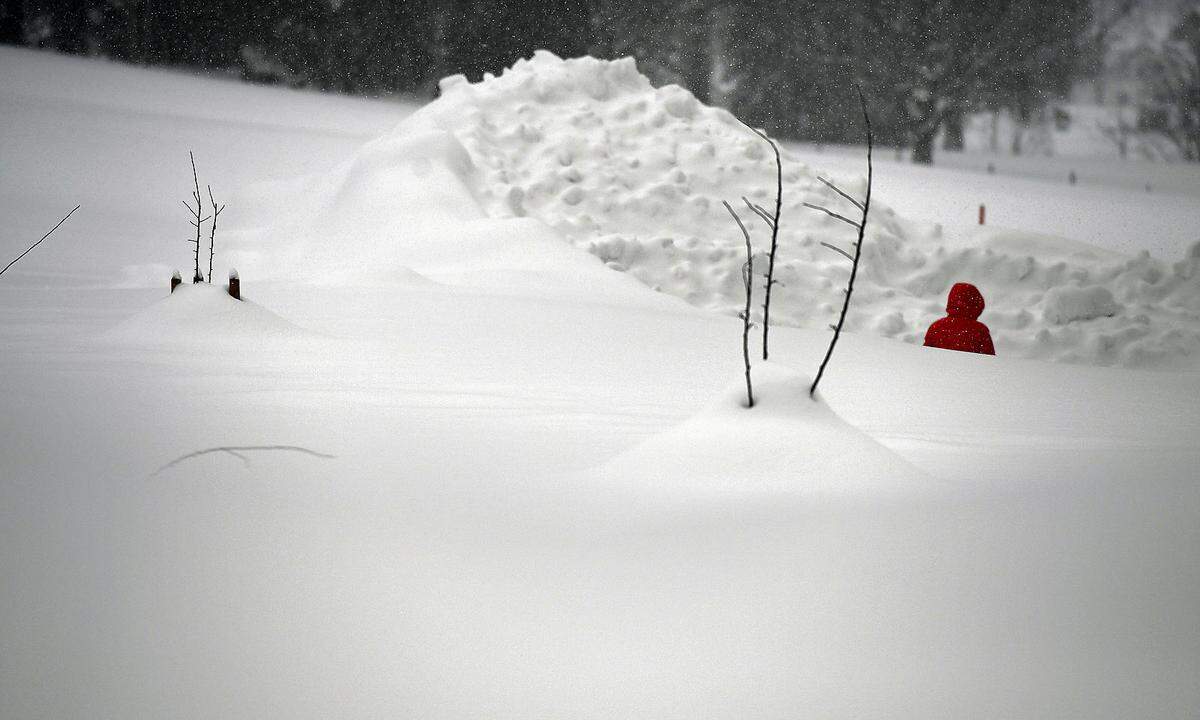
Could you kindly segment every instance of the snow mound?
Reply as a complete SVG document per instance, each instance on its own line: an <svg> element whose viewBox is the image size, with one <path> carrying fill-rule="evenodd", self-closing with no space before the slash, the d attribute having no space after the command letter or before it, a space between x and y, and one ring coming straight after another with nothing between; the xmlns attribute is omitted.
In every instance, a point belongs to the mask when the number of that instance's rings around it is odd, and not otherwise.
<svg viewBox="0 0 1200 720"><path fill-rule="evenodd" d="M735 314L742 305L743 240L721 204L725 199L741 209L760 253L768 249L769 233L742 205L741 196L768 207L775 199L775 161L769 147L726 110L704 106L680 86L653 87L629 58L609 62L588 57L564 60L542 51L497 76L472 84L459 75L441 81L442 96L395 129L392 142L437 130L452 133L471 158L450 163L471 175L466 181L483 211L493 218L535 217L558 231L575 247L589 251L613 270L626 272L652 288L719 312ZM1175 268L1146 256L1132 260L1066 240L981 227L947 238L939 226L905 221L883 204L874 204L848 328L920 344L927 326L942 315L947 291L954 282L972 282L982 289L989 306L981 319L990 325L1000 354L1093 364L1193 366L1200 351L1200 279L1195 272L1195 251ZM854 209L817 181L814 171L784 149L784 200L776 276L783 284L773 297L772 322L791 326L824 327L836 318L849 268L845 259L820 245L823 241L849 249L854 230L830 217L803 207L807 201L852 214ZM849 193L862 196L865 178L831 178Z"/></svg>
<svg viewBox="0 0 1200 720"><path fill-rule="evenodd" d="M641 493L659 494L772 495L871 497L926 489L931 481L902 458L838 417L823 401L809 399L810 378L778 364L767 362L753 365L752 374L756 403L753 408L746 407L746 389L743 377L730 384L714 403L683 423L612 459L597 471L608 484L627 485Z"/></svg>
<svg viewBox="0 0 1200 720"><path fill-rule="evenodd" d="M144 345L177 344L197 344L210 345L234 342L249 343L306 336L311 334L252 301L232 299L223 285L183 283L171 294L101 334L98 340L126 344Z"/></svg>

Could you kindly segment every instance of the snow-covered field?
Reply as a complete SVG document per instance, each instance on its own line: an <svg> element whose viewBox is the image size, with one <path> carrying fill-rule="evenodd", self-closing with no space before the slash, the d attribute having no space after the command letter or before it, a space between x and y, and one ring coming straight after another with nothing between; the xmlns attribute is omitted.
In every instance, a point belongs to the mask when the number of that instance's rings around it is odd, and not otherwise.
<svg viewBox="0 0 1200 720"><path fill-rule="evenodd" d="M760 406L740 409L740 322L726 314L736 235L718 200L753 193L770 176L752 144L717 135L708 161L699 135L737 129L677 93L643 88L628 66L604 66L523 88L459 86L397 127L415 107L317 95L0 49L0 206L4 255L14 255L77 202L82 210L0 282L0 717L641 717L1188 718L1200 709L1200 373L1196 372L1197 278L1181 234L1136 263L1114 254L1157 244L1053 224L1064 208L1094 218L1106 210L1090 195L1031 205L979 232L952 186L984 181L997 208L1020 207L1029 182L963 170L917 170L880 160L877 216L851 321L815 405L801 392L829 337L815 302L837 303L839 259L804 240L841 240L838 227L794 210L782 253L795 263L780 311L797 326L773 330L772 363L755 367ZM926 349L879 336L890 300L908 334L929 318L940 281L979 280L1001 356L989 358ZM171 269L189 270L187 150L227 208L218 231L217 279L236 263L247 303L233 303L216 284L165 292ZM1004 315L1028 307L1028 336L1050 323L1048 291L1068 284L1105 286L1123 314L1051 327L1057 342L1041 354ZM1196 217L1188 195L1140 194L1097 180L1096 191L1127 198L1123 217L1152 229L1160 216ZM810 175L827 167L852 188L858 164L793 147L791 193L816 193ZM1096 340L1143 313L1151 333L1112 346L1168 351L1103 355ZM643 168L630 168L623 143L666 136L681 144L636 147ZM1006 272L1025 255L1043 289ZM655 125L656 102L677 110Z"/></svg>

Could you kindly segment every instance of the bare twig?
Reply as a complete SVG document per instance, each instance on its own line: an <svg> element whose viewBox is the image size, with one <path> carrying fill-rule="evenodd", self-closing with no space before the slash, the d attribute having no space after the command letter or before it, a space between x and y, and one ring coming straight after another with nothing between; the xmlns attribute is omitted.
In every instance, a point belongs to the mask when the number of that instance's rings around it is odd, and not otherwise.
<svg viewBox="0 0 1200 720"><path fill-rule="evenodd" d="M855 258L847 252L841 248L823 241L819 244L842 255L853 262Z"/></svg>
<svg viewBox="0 0 1200 720"><path fill-rule="evenodd" d="M742 198L747 207L766 223L769 227L774 228L774 222L771 216L760 206L753 203L743 196Z"/></svg>
<svg viewBox="0 0 1200 720"><path fill-rule="evenodd" d="M860 211L863 209L863 204L839 188L833 183L823 177L817 176L818 180L836 193L855 205Z"/></svg>
<svg viewBox="0 0 1200 720"><path fill-rule="evenodd" d="M768 343L770 322L769 317L771 294L774 283L773 274L778 245L778 237L782 205L782 168L781 155L777 144L763 131L753 128L743 122L741 123L770 144L775 156L777 171L777 194L773 218L769 220L765 217L765 212L760 215L771 229L772 235L764 286L762 360L767 360L769 353ZM750 205L756 212L762 208Z"/></svg>
<svg viewBox="0 0 1200 720"><path fill-rule="evenodd" d="M209 218L202 216L202 205L193 153L189 150L189 156L193 173L194 188L192 197L196 204L195 209L186 201L181 201L193 216L191 223L196 229L195 240L189 241L194 243L194 270L193 283L203 282L204 278L200 270L199 257L201 238L201 224Z"/></svg>
<svg viewBox="0 0 1200 720"><path fill-rule="evenodd" d="M0 276L17 262L39 245L46 239L60 226L77 210L81 207L77 205L36 242L10 262L2 269L0 269Z"/></svg>
<svg viewBox="0 0 1200 720"><path fill-rule="evenodd" d="M208 282L211 284L213 269L214 246L216 225L218 217L225 207L225 203L218 206L213 197L210 184L207 189L213 211L211 216L212 222L210 233L210 256L208 276Z"/></svg>
<svg viewBox="0 0 1200 720"><path fill-rule="evenodd" d="M188 460L208 454L221 453L229 454L242 460L248 466L250 461L241 453L256 451L292 451L323 459L335 459L337 456L317 452L300 446L286 445L262 445L260 446L221 446L199 450L179 457L165 464L153 472L149 477L154 477L166 470Z"/></svg>
<svg viewBox="0 0 1200 720"><path fill-rule="evenodd" d="M806 207L824 212L825 213L852 226L857 228L859 224L846 217L821 206L806 202L801 203Z"/></svg>
<svg viewBox="0 0 1200 720"><path fill-rule="evenodd" d="M752 326L750 313L751 309L753 281L753 262L752 247L749 232L737 214L727 201L722 202L742 232L745 242L747 260L743 267L743 280L746 301L744 310L739 315L743 322L743 336L742 340L747 394L747 406L753 409L754 403L751 375L751 364L749 350L749 333Z"/></svg>
<svg viewBox="0 0 1200 720"><path fill-rule="evenodd" d="M815 398L815 392L832 355L844 325L860 260L865 230L867 224L870 205L873 176L872 154L873 146L873 135L869 115L861 89L859 87L858 92L864 120L867 139L867 165L868 171L865 197L862 207L862 220L857 225L858 231L850 274L840 315L829 346L810 389L810 398Z"/></svg>

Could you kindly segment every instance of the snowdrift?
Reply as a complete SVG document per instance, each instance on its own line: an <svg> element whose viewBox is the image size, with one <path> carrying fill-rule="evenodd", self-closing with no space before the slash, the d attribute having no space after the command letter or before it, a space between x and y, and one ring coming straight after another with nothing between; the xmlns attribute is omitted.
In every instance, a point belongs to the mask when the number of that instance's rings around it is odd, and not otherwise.
<svg viewBox="0 0 1200 720"><path fill-rule="evenodd" d="M264 341L308 337L312 334L252 301L232 299L223 285L183 283L174 292L138 313L100 334L97 339L103 342L134 345L177 345L181 344L220 345L232 342L255 344Z"/></svg>
<svg viewBox="0 0 1200 720"><path fill-rule="evenodd" d="M597 471L605 483L629 493L670 497L768 495L833 498L869 497L874 499L929 488L931 481L906 461L836 415L823 401L812 401L807 393L812 379L771 361L753 365L752 374L756 404L747 409L744 378L734 382L708 407L682 423L607 462Z"/></svg>
<svg viewBox="0 0 1200 720"><path fill-rule="evenodd" d="M404 136L413 124L428 123L452 131L469 153L476 167L472 182L479 204L493 217L537 217L614 270L627 272L647 285L709 309L734 315L741 306L742 241L720 201L737 204L741 195L766 205L774 196L774 160L769 147L723 109L706 107L680 86L652 87L630 58L610 62L589 58L563 60L543 51L498 76L473 85L458 75L441 81L442 96L394 131ZM1144 255L1130 259L1053 237L980 229L948 238L941 227L905 221L884 204L875 206L848 328L920 344L928 325L942 315L947 290L955 281L973 282L983 290L989 306L982 319L991 326L1001 354L1103 365L1195 365L1187 356L1200 351L1200 241L1182 262L1171 265ZM784 210L777 276L785 285L776 295L771 320L788 326L823 327L835 318L848 270L846 260L819 245L823 241L848 247L852 231L831 218L803 207L804 201L842 209L846 204L816 180L817 173L791 152L784 151ZM836 178L843 189L862 196L865 178ZM757 250L765 251L770 238L761 223L753 222ZM1083 297L1092 303L1103 294L1106 302L1080 313L1067 309Z"/></svg>
<svg viewBox="0 0 1200 720"><path fill-rule="evenodd" d="M362 149L333 173L266 189L278 220L229 240L232 261L261 277L298 276L329 283L385 281L392 269L408 269L439 282L518 292L590 293L601 299L630 291L615 277L626 277L698 307L733 315L742 306L743 241L720 202L740 203L742 195L767 206L774 200L775 162L769 147L726 110L705 106L679 86L653 87L632 60L562 59L540 51L500 75L472 84L459 75L442 80L441 96ZM989 304L981 319L991 327L998 352L1003 355L1102 365L1195 368L1200 351L1200 241L1174 265L1145 255L1131 258L1059 238L992 228L951 229L907 220L887 206L885 195L873 208L848 329L921 344L927 326L943 315L946 294L955 281L978 285ZM822 241L848 248L854 234L843 223L802 206L804 202L849 209L795 153L785 150L783 207L772 321L782 325L823 328L835 320L849 269L846 259L821 246ZM766 252L770 238L763 225L747 215L758 252ZM852 194L864 193L864 177L836 177L838 184Z"/></svg>

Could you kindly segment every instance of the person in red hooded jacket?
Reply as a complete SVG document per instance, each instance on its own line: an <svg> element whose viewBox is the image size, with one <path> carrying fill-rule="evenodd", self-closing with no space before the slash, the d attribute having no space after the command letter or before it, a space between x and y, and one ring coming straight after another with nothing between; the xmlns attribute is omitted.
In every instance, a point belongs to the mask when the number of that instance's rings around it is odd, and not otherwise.
<svg viewBox="0 0 1200 720"><path fill-rule="evenodd" d="M924 346L967 352L995 355L993 344L988 327L977 319L985 308L984 297L974 285L967 283L956 283L950 290L947 305L947 316L936 321L927 330Z"/></svg>

